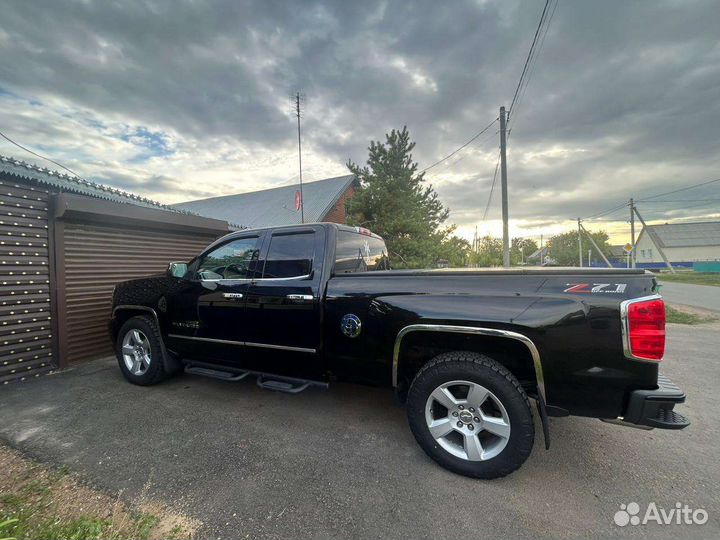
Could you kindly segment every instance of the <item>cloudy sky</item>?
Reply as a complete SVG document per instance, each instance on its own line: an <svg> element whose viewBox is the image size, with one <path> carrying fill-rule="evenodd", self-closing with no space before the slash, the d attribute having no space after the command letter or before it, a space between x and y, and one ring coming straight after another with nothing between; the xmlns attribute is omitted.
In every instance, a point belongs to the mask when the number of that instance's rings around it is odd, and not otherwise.
<svg viewBox="0 0 720 540"><path fill-rule="evenodd" d="M303 176L309 181L346 173L346 160L364 161L369 140L383 138L387 131L407 125L417 143L414 157L422 168L447 155L497 117L499 105L509 106L544 4L543 0L453 1L214 1L7 1L0 17L0 130L17 141L70 167L85 177L169 203L285 185L297 181L296 129L289 96L298 89L305 95ZM512 232L524 235L550 234L571 226L570 220L618 206L632 196L640 199L720 177L720 5L714 0L640 1L559 1L530 74L529 84L512 118L508 160ZM482 221L497 160L498 134L495 126L467 148L427 173L463 235L470 238L477 223L481 233L500 231L499 191L495 193L486 222ZM720 182L640 203L646 218L664 221L720 218ZM615 241L624 241L626 208L586 224L613 232ZM50 166L2 140L0 153Z"/></svg>

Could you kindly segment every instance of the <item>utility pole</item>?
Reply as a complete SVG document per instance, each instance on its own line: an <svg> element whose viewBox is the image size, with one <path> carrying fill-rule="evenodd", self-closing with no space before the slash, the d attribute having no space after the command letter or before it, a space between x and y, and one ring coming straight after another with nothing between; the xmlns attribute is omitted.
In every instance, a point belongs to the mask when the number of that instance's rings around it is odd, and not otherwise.
<svg viewBox="0 0 720 540"><path fill-rule="evenodd" d="M501 165L501 181L502 203L503 235L503 266L507 269L510 265L510 257L508 213L507 169L506 156L506 111L504 106L500 108L500 143Z"/></svg>
<svg viewBox="0 0 720 540"><path fill-rule="evenodd" d="M579 262L579 266L582 267L583 265L583 261L582 238L582 231L581 218L577 217L578 229L578 248Z"/></svg>
<svg viewBox="0 0 720 540"><path fill-rule="evenodd" d="M631 237L631 241L632 249L629 255L630 265L631 269L636 267L636 254L635 243L636 239L635 234L635 210L634 199L630 198L629 204L630 208L630 215Z"/></svg>
<svg viewBox="0 0 720 540"><path fill-rule="evenodd" d="M302 173L302 163L301 140L301 96L298 91L295 95L295 105L297 120L298 142L299 171L299 183L300 201L301 223L304 223L304 201L303 196Z"/></svg>
<svg viewBox="0 0 720 540"><path fill-rule="evenodd" d="M637 207L634 207L634 211L641 223L643 227L643 229L648 235L650 237L661 256L666 266L667 266L671 273L675 274L677 272L675 270L667 258L661 246L660 240L655 232L652 228L649 228L637 209Z"/></svg>
<svg viewBox="0 0 720 540"><path fill-rule="evenodd" d="M590 242L595 248L598 253L609 268L612 268L612 264L609 261L605 255L600 249L597 244L592 237L585 227L581 225L582 232L585 232L586 236ZM587 259L590 260L590 257Z"/></svg>

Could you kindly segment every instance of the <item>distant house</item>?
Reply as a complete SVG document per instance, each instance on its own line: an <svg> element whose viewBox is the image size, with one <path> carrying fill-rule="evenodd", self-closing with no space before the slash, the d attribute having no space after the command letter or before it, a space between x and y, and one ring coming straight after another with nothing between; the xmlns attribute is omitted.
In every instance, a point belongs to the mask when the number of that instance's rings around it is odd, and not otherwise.
<svg viewBox="0 0 720 540"><path fill-rule="evenodd" d="M646 268L659 268L665 265L657 247L661 247L669 261L675 266L685 266L692 267L692 262L715 260L720 260L720 222L715 222L679 223L655 225L650 225L642 230L636 242L636 262L638 266Z"/></svg>
<svg viewBox="0 0 720 540"><path fill-rule="evenodd" d="M624 260L627 255L625 251L625 245L609 245L610 251L608 258L615 259Z"/></svg>
<svg viewBox="0 0 720 540"><path fill-rule="evenodd" d="M223 220L249 228L256 228L296 224L301 222L301 212L296 209L296 193L299 188L298 183L286 186L251 192L209 198L175 204L174 208L192 212L199 215ZM346 218L345 205L358 186L358 181L354 175L347 175L303 184L304 218L306 223L327 221L345 224Z"/></svg>
<svg viewBox="0 0 720 540"><path fill-rule="evenodd" d="M554 265L558 262L549 255L549 249L547 245L546 245L529 255L526 259L528 264L540 265L541 266L550 265Z"/></svg>
<svg viewBox="0 0 720 540"><path fill-rule="evenodd" d="M624 248L624 245L609 245L610 251L607 255L608 259L614 267L622 267L627 265L628 257L627 253Z"/></svg>

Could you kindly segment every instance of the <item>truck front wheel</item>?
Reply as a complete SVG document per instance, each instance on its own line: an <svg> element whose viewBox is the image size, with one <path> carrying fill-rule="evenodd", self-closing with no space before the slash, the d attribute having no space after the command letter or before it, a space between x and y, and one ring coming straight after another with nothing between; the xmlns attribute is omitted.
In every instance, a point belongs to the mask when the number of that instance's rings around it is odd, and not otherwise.
<svg viewBox="0 0 720 540"><path fill-rule="evenodd" d="M160 332L154 320L146 316L136 316L131 318L123 324L119 332L115 346L119 366L125 378L131 383L144 386L156 384L167 378L168 374L164 368L162 352L160 341Z"/></svg>
<svg viewBox="0 0 720 540"><path fill-rule="evenodd" d="M439 355L423 366L414 378L408 394L407 411L410 427L416 439L425 452L442 466L456 473L471 477L487 479L502 477L519 468L530 455L534 441L534 424L529 400L518 380L503 366L489 357L474 352L450 352Z"/></svg>

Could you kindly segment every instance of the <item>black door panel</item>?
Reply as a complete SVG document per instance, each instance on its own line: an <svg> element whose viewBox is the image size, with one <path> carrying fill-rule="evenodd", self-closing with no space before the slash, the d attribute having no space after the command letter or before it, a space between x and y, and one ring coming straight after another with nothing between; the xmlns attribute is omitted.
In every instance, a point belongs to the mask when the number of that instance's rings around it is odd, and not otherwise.
<svg viewBox="0 0 720 540"><path fill-rule="evenodd" d="M318 346L318 332L309 326L318 320L318 303L315 297L315 288L312 283L292 284L285 282L266 283L259 281L250 285L246 307L249 327L247 340L255 343L316 350Z"/></svg>
<svg viewBox="0 0 720 540"><path fill-rule="evenodd" d="M169 338L172 348L187 358L225 363L237 367L244 367L244 328L247 323L245 308L248 287L255 272L263 237L255 234L233 239L214 248L209 252L200 257L193 270L195 278L183 292L172 299L171 312L173 316Z"/></svg>
<svg viewBox="0 0 720 540"><path fill-rule="evenodd" d="M321 345L321 306L319 290L322 276L322 257L325 240L325 230L321 227L310 227L290 233L277 232L267 239L258 270L262 267L261 276L251 282L248 288L245 313L247 318L246 337L248 352L253 357L251 361L257 370L300 377L317 378L323 375L319 352Z"/></svg>

